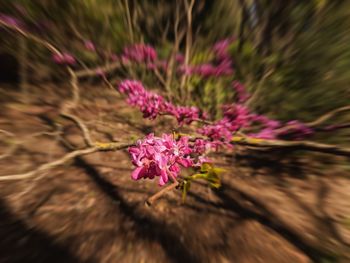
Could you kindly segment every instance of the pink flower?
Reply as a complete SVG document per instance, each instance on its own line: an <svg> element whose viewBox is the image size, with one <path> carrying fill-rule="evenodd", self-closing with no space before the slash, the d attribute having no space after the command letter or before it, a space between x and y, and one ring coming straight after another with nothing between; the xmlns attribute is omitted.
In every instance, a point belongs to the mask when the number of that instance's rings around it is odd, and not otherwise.
<svg viewBox="0 0 350 263"><path fill-rule="evenodd" d="M97 68L96 70L96 74L101 77L104 77L105 75L105 73L102 68Z"/></svg>
<svg viewBox="0 0 350 263"><path fill-rule="evenodd" d="M201 76L205 78L211 77L228 76L233 74L232 64L230 60L224 60L219 62L219 64L215 65L216 64L207 63L196 65L181 65L178 69L178 71L182 74L189 75L193 75L193 74Z"/></svg>
<svg viewBox="0 0 350 263"><path fill-rule="evenodd" d="M95 52L96 50L95 46L93 42L89 40L88 40L84 42L84 45L87 50Z"/></svg>
<svg viewBox="0 0 350 263"><path fill-rule="evenodd" d="M189 124L193 121L206 116L203 115L197 107L174 106L171 102L166 101L163 97L153 92L146 90L143 86L141 82L132 80L125 80L119 84L118 88L120 92L125 94L128 96L127 101L130 105L139 107L145 118L154 119L160 114L169 114L174 116L178 121L180 125L185 124Z"/></svg>
<svg viewBox="0 0 350 263"><path fill-rule="evenodd" d="M297 120L293 120L288 122L287 122L285 127L287 128L282 131L283 132L278 132L277 136L279 137L288 136L293 138L294 139L299 140L304 138L310 135L314 132L311 128L307 126L303 123Z"/></svg>
<svg viewBox="0 0 350 263"><path fill-rule="evenodd" d="M215 43L213 47L213 51L216 57L217 58L222 60L225 59L229 58L229 48L230 44L236 39L233 37L225 39L219 41Z"/></svg>
<svg viewBox="0 0 350 263"><path fill-rule="evenodd" d="M247 92L243 84L237 81L235 81L231 84L233 84L233 87L237 95L237 98L239 103L243 103L247 101L247 100L250 96Z"/></svg>
<svg viewBox="0 0 350 263"><path fill-rule="evenodd" d="M201 155L206 153L213 149L216 149L217 146L213 143L207 140L201 139L196 139L193 145L193 152L194 152Z"/></svg>
<svg viewBox="0 0 350 263"><path fill-rule="evenodd" d="M0 12L0 20L6 24L10 26L21 28L25 27L23 26L23 22L19 19L15 17L10 15L2 14Z"/></svg>
<svg viewBox="0 0 350 263"><path fill-rule="evenodd" d="M266 128L256 133L253 133L249 134L250 137L262 139L268 139L266 140L272 139L276 139L277 136L275 131L271 128Z"/></svg>
<svg viewBox="0 0 350 263"><path fill-rule="evenodd" d="M175 59L175 61L179 63L183 63L184 61L184 57L181 53L177 53L179 54L176 54Z"/></svg>
<svg viewBox="0 0 350 263"><path fill-rule="evenodd" d="M70 54L68 53L59 53L61 54L56 53L52 55L53 61L58 64L61 64L74 65L76 62L75 58Z"/></svg>
<svg viewBox="0 0 350 263"><path fill-rule="evenodd" d="M120 92L128 95L127 101L130 105L134 106L138 106L142 113L145 118L155 119L162 109L163 109L164 101L163 97L155 93L145 90L141 82L137 81L130 80L126 80L119 84L118 88Z"/></svg>
<svg viewBox="0 0 350 263"><path fill-rule="evenodd" d="M125 62L131 61L138 62L153 62L157 59L157 54L154 48L148 45L142 44L137 44L124 48L122 57Z"/></svg>
<svg viewBox="0 0 350 263"><path fill-rule="evenodd" d="M193 121L199 119L200 114L199 109L195 107L178 106L176 107L170 107L169 111L167 111L171 114L175 116L180 125L184 124L189 124Z"/></svg>
<svg viewBox="0 0 350 263"><path fill-rule="evenodd" d="M212 139L216 147L221 146L231 147L230 141L231 143L232 134L241 128L249 126L251 119L251 115L248 110L245 106L236 104L228 105L223 106L224 115L222 119L217 121L212 124L203 126L203 127L197 130L200 134L204 135Z"/></svg>
<svg viewBox="0 0 350 263"><path fill-rule="evenodd" d="M193 161L190 155L192 151L190 147L188 137L181 137L177 142L171 135L165 134L161 137L156 137L152 134L149 134L145 139L137 141L136 146L130 147L129 152L132 158L132 162L136 167L132 173L132 179L137 180L144 178L152 179L159 176L159 185L161 186L167 183L170 176L177 177L181 169L180 167L190 167L194 165Z"/></svg>
<svg viewBox="0 0 350 263"><path fill-rule="evenodd" d="M112 53L110 56L110 59L113 61L117 61L118 60L118 56L116 54Z"/></svg>

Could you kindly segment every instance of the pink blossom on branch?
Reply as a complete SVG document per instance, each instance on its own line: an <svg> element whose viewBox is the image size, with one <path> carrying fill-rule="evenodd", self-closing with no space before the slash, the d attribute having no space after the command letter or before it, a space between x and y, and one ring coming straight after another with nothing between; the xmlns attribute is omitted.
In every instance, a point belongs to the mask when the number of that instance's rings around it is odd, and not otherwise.
<svg viewBox="0 0 350 263"><path fill-rule="evenodd" d="M122 56L122 61L125 62L130 62L128 61L141 63L142 62L154 62L157 58L157 54L154 48L149 45L141 44L135 44L124 48Z"/></svg>
<svg viewBox="0 0 350 263"><path fill-rule="evenodd" d="M58 64L74 65L76 62L76 60L73 55L70 54L65 52L66 53L59 53L61 54L55 53L52 56L53 61Z"/></svg>
<svg viewBox="0 0 350 263"><path fill-rule="evenodd" d="M161 186L167 183L170 177L177 177L182 167L190 167L194 165L193 158L189 157L193 150L190 147L188 137L181 137L177 142L171 135L163 134L162 137L157 137L152 134L148 134L144 140L138 140L135 146L129 148L129 152L132 158L132 162L136 167L132 173L132 179L137 180L142 179L159 177L159 185Z"/></svg>
<svg viewBox="0 0 350 263"><path fill-rule="evenodd" d="M13 16L5 14L0 13L0 21L10 26L14 27L23 28L24 26L23 22L19 19Z"/></svg>
<svg viewBox="0 0 350 263"><path fill-rule="evenodd" d="M96 48L93 42L89 40L85 41L84 40L84 45L87 50L95 52L96 50Z"/></svg>
<svg viewBox="0 0 350 263"><path fill-rule="evenodd" d="M202 118L202 119L206 116L205 112L204 115L198 108L194 107L176 106L171 103L167 101L161 96L153 92L146 90L143 86L141 82L133 80L123 80L118 86L118 90L122 93L128 95L127 101L130 105L138 107L143 114L144 118L154 119L160 114L166 114L173 115L178 121L180 125L185 124L189 124L193 121Z"/></svg>
<svg viewBox="0 0 350 263"><path fill-rule="evenodd" d="M219 41L215 43L212 49L214 53L216 58L223 60L228 59L230 59L229 48L230 44L235 41L235 38L233 37L229 38L227 38Z"/></svg>
<svg viewBox="0 0 350 263"><path fill-rule="evenodd" d="M132 80L125 80L119 84L118 88L120 92L126 94L128 97L127 101L130 105L139 107L140 111L143 113L143 117L146 118L155 119L161 112L164 106L164 101L163 97L155 93L145 90L141 82Z"/></svg>
<svg viewBox="0 0 350 263"><path fill-rule="evenodd" d="M238 103L242 103L246 102L249 98L250 96L243 84L237 81L233 81L232 85L237 95L237 99Z"/></svg>
<svg viewBox="0 0 350 263"><path fill-rule="evenodd" d="M181 65L178 70L181 74L190 75L197 75L201 76L205 78L211 77L228 76L232 75L234 72L232 68L231 62L228 60L224 60L217 64L217 65L209 63L202 64L198 65Z"/></svg>
<svg viewBox="0 0 350 263"><path fill-rule="evenodd" d="M223 118L217 121L212 124L206 125L199 129L198 130L199 133L208 137L219 144L229 146L232 136L232 134L242 128L250 126L251 120L251 115L249 111L245 106L236 104L228 105L223 106Z"/></svg>

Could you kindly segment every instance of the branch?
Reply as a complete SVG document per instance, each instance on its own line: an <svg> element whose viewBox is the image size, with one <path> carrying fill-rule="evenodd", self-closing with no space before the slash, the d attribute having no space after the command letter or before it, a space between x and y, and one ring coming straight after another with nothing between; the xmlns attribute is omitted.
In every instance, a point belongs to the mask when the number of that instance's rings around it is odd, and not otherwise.
<svg viewBox="0 0 350 263"><path fill-rule="evenodd" d="M79 127L83 134L84 141L87 146L92 147L94 144L93 140L91 138L90 133L88 129L81 119L78 117L74 115L64 112L63 113L62 111L61 116L71 120Z"/></svg>
<svg viewBox="0 0 350 263"><path fill-rule="evenodd" d="M181 42L185 34L185 30L181 30L179 33L179 21L180 23L179 5L176 5L175 19L174 28L174 45L172 51L168 60L168 66L166 70L166 87L168 98L171 94L171 85L173 77L173 73L175 70L175 58L180 46L180 42Z"/></svg>
<svg viewBox="0 0 350 263"><path fill-rule="evenodd" d="M20 28L16 26L11 25L5 22L0 19L0 25L15 31L27 38L32 40L36 42L41 44L54 53L60 55L62 55L60 51L53 45L46 41L40 38L39 38L32 34L23 30Z"/></svg>
<svg viewBox="0 0 350 263"><path fill-rule="evenodd" d="M302 150L330 154L342 156L350 156L350 148L341 147L336 145L332 145L314 142L308 141L295 141L273 140L268 140L260 139L245 137L237 136L232 137L232 144L238 144L248 146L263 147L286 148L292 150Z"/></svg>
<svg viewBox="0 0 350 263"><path fill-rule="evenodd" d="M92 148L88 148L81 150L77 150L69 153L65 155L61 158L52 162L44 164L40 166L36 169L25 173L19 174L10 175L0 176L0 181L5 181L16 180L27 179L32 177L38 173L46 171L63 164L73 159L78 156L89 154L98 151L98 147L90 147Z"/></svg>
<svg viewBox="0 0 350 263"><path fill-rule="evenodd" d="M11 137L15 137L15 134L11 132L1 129L0 128L0 133L5 134L7 136Z"/></svg>
<svg viewBox="0 0 350 263"><path fill-rule="evenodd" d="M82 78L96 75L101 71L104 73L108 73L113 71L121 66L120 63L121 62L115 62L113 63L107 64L103 66L98 67L91 69L87 69L76 71L75 73L77 77L78 78Z"/></svg>
<svg viewBox="0 0 350 263"><path fill-rule="evenodd" d="M92 147L76 150L65 155L63 157L52 162L46 163L40 166L36 169L25 173L19 174L0 176L0 181L10 181L15 180L28 179L39 173L47 171L63 164L79 156L90 154L99 151L115 151L125 149L133 145L134 144L128 143L97 143Z"/></svg>
<svg viewBox="0 0 350 263"><path fill-rule="evenodd" d="M172 181L172 184L169 185L163 188L163 189L159 191L155 194L150 197L146 200L146 204L150 206L158 199L167 192L172 190L178 186L179 184L175 177L170 174L169 175Z"/></svg>
<svg viewBox="0 0 350 263"><path fill-rule="evenodd" d="M67 67L68 73L69 71L70 77L71 77L70 82L72 89L73 95L71 108L72 108L76 107L79 102L80 98L80 91L78 85L78 79L74 71L69 67Z"/></svg>
<svg viewBox="0 0 350 263"><path fill-rule="evenodd" d="M187 22L186 41L185 54L184 63L187 67L189 63L191 49L192 45L192 11L194 4L195 0L190 0L190 3L188 2L189 0L184 0L186 10L187 18ZM181 93L185 87L185 85L187 81L187 76L188 75L184 74L181 79L180 88ZM188 91L186 86L186 91L185 95L186 100L188 95L187 93Z"/></svg>
<svg viewBox="0 0 350 263"><path fill-rule="evenodd" d="M262 91L263 86L268 77L269 77L274 73L275 69L276 68L272 68L268 70L267 70L259 81L259 82L256 89L252 95L248 99L245 104L248 106L250 106L255 102L257 98L259 98Z"/></svg>
<svg viewBox="0 0 350 263"><path fill-rule="evenodd" d="M306 123L306 125L310 127L314 127L323 123L337 114L342 112L349 111L350 111L350 106L343 106L345 107L341 107L327 113L323 115L314 121L312 122Z"/></svg>
<svg viewBox="0 0 350 263"><path fill-rule="evenodd" d="M131 42L134 42L134 36L132 26L131 19L130 10L128 2L130 0L124 0L126 10L127 20L128 27L129 31L130 37Z"/></svg>

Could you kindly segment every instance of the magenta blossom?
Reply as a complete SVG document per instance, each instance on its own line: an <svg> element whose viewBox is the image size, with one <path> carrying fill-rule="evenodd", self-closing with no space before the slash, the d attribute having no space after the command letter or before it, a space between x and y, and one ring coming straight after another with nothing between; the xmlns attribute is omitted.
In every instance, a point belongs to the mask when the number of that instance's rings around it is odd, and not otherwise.
<svg viewBox="0 0 350 263"><path fill-rule="evenodd" d="M136 62L154 62L157 58L157 54L154 48L148 45L142 44L136 44L131 46L124 48L122 57L122 61L125 63L129 61Z"/></svg>
<svg viewBox="0 0 350 263"><path fill-rule="evenodd" d="M237 99L239 103L243 103L247 101L248 100L250 96L246 90L243 84L237 81L233 81L233 87L237 95Z"/></svg>
<svg viewBox="0 0 350 263"><path fill-rule="evenodd" d="M235 38L233 37L229 38L227 38L219 41L215 43L213 47L213 51L215 55L216 58L219 59L223 60L225 59L229 59L229 47L232 42L234 42Z"/></svg>
<svg viewBox="0 0 350 263"><path fill-rule="evenodd" d="M232 134L242 128L249 126L251 119L251 115L248 110L245 106L236 104L228 105L223 106L223 115L224 115L222 119L217 121L212 124L206 125L196 131L201 134L211 138L216 145L217 146L223 145L224 146L231 147L230 143L232 136Z"/></svg>
<svg viewBox="0 0 350 263"><path fill-rule="evenodd" d="M155 93L145 90L141 82L137 81L130 80L126 80L119 84L118 88L120 92L128 95L127 101L130 105L139 107L145 118L155 119L160 112L163 107L164 103L163 97Z"/></svg>
<svg viewBox="0 0 350 263"><path fill-rule="evenodd" d="M93 42L89 40L88 40L84 42L84 45L87 50L95 52L96 50L95 46Z"/></svg>
<svg viewBox="0 0 350 263"><path fill-rule="evenodd" d="M313 134L314 131L309 127L303 123L297 120L293 120L286 123L285 128L283 131L279 132L278 135L279 137L288 136L292 137L294 139L299 140L304 138L312 134Z"/></svg>
<svg viewBox="0 0 350 263"><path fill-rule="evenodd" d="M23 28L23 22L19 19L13 16L5 14L1 14L0 12L0 21L10 26L14 27Z"/></svg>
<svg viewBox="0 0 350 263"><path fill-rule="evenodd" d="M58 64L74 65L76 62L75 58L70 54L68 53L54 53L52 57L54 62Z"/></svg>
<svg viewBox="0 0 350 263"><path fill-rule="evenodd" d="M201 113L199 109L195 107L176 106L171 103L167 101L161 96L153 92L146 90L143 86L141 82L132 80L125 80L119 84L118 88L120 92L125 94L128 96L127 101L130 105L139 107L145 118L154 119L160 114L166 114L173 115L178 120L179 124L189 124L193 121L197 120L200 118L208 117L205 113Z"/></svg>
<svg viewBox="0 0 350 263"><path fill-rule="evenodd" d="M222 61L221 61L217 64L207 63L196 65L181 65L178 69L181 74L190 75L197 75L201 76L205 78L211 77L228 76L232 75L234 72L232 68L232 65L230 60L224 60Z"/></svg>
<svg viewBox="0 0 350 263"><path fill-rule="evenodd" d="M147 178L152 179L159 176L159 185L162 186L167 183L170 177L176 178L181 170L180 167L190 167L194 165L193 159L189 156L192 152L189 143L188 137L181 137L177 142L171 135L163 134L162 137L157 137L150 133L145 139L137 141L136 146L129 147L129 153L131 154L132 162L136 167L132 173L132 179L137 180L142 178L146 179Z"/></svg>

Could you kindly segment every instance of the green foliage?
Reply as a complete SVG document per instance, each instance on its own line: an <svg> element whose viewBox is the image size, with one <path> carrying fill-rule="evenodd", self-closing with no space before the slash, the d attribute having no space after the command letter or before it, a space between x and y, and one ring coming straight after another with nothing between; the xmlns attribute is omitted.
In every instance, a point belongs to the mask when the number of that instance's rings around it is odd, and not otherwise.
<svg viewBox="0 0 350 263"><path fill-rule="evenodd" d="M202 180L206 181L209 187L217 189L221 186L220 174L222 174L225 170L221 168L215 167L212 164L208 163L203 163L198 171L199 172L189 176L186 176L180 186L180 187L182 191L182 200L184 203L188 192L189 191L191 186L191 182L194 180Z"/></svg>

